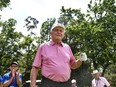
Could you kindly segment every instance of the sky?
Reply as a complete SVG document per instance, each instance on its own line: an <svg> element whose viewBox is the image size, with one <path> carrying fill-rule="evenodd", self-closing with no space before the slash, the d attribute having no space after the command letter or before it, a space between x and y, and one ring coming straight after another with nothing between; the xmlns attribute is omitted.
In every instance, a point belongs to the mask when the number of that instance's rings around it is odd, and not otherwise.
<svg viewBox="0 0 116 87"><path fill-rule="evenodd" d="M6 8L2 9L4 10L0 12L0 13L2 16L2 20L4 21L9 19L10 18L15 18L13 19L17 20L16 30L19 31L20 31L25 34L27 34L27 30L24 26L26 22L24 20L29 16L30 16L37 19L39 21L38 28L33 31L37 34L41 33L39 32L41 27L41 25L45 20L46 22L47 18L54 18L52 17L58 18L60 15L61 10L60 12L60 10L63 5L65 9L66 8L79 9L81 9L82 12L86 13L87 8L87 4L88 4L90 0L11 0L10 6Z"/></svg>

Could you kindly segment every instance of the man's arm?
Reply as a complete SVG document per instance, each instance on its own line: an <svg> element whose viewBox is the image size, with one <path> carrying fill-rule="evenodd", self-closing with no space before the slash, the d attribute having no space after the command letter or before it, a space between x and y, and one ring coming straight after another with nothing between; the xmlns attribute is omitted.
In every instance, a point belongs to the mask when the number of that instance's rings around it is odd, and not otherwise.
<svg viewBox="0 0 116 87"><path fill-rule="evenodd" d="M104 76L103 79L107 87L111 87L109 82L108 81Z"/></svg>
<svg viewBox="0 0 116 87"><path fill-rule="evenodd" d="M82 63L82 61L86 61L87 60L87 56L86 53L82 53L81 52L80 57L78 60L77 59L75 63L72 63L74 64L70 67L73 69L77 69L76 68L80 67L80 66Z"/></svg>
<svg viewBox="0 0 116 87"><path fill-rule="evenodd" d="M4 87L2 85L2 82L0 82L0 87Z"/></svg>
<svg viewBox="0 0 116 87"><path fill-rule="evenodd" d="M30 76L31 84L30 82L30 87L36 87L36 80L38 73L39 69L38 68L33 66L31 70Z"/></svg>
<svg viewBox="0 0 116 87"><path fill-rule="evenodd" d="M3 83L3 87L8 87L12 81L14 77L11 77L9 80Z"/></svg>
<svg viewBox="0 0 116 87"><path fill-rule="evenodd" d="M21 76L22 78L21 74L17 73L16 75L17 83L19 87L22 85L22 80Z"/></svg>
<svg viewBox="0 0 116 87"><path fill-rule="evenodd" d="M77 61L76 59L76 62L72 64L71 68L74 69L75 69L80 67L82 63L82 60L81 62L79 58Z"/></svg>

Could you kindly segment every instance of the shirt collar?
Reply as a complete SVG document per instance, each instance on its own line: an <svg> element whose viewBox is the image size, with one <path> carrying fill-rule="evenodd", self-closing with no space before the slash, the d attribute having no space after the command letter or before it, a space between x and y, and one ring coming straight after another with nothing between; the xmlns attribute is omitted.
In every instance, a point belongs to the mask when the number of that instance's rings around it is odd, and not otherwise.
<svg viewBox="0 0 116 87"><path fill-rule="evenodd" d="M52 46L58 44L56 43L51 40L50 41L50 45ZM63 47L64 47L64 43L62 41L60 45Z"/></svg>
<svg viewBox="0 0 116 87"><path fill-rule="evenodd" d="M100 76L98 79L95 80L101 80Z"/></svg>

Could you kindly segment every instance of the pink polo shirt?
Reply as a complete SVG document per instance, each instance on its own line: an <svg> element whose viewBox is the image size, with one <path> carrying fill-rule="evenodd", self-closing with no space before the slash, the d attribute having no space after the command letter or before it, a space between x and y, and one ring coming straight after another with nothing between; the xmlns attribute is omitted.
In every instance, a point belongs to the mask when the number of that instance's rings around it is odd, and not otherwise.
<svg viewBox="0 0 116 87"><path fill-rule="evenodd" d="M37 51L34 61L32 66L39 67L37 68L42 68L41 71L43 72L41 72L44 77L45 75L45 77L50 79L54 81L60 82L64 82L68 80L69 80L71 71L71 66L75 61L76 63L76 61L75 57L74 57L72 52L69 46L69 45L63 43L60 45L57 44L52 41L50 41L45 43L44 43L40 45Z"/></svg>
<svg viewBox="0 0 116 87"><path fill-rule="evenodd" d="M103 77L99 77L99 80L97 80L93 79L92 82L92 87L104 87L104 85L109 86L110 86L109 82Z"/></svg>

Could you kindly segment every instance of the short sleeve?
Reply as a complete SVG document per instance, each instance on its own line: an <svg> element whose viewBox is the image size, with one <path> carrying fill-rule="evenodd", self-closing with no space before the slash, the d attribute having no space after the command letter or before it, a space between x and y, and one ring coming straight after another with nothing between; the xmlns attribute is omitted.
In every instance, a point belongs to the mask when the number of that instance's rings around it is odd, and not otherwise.
<svg viewBox="0 0 116 87"><path fill-rule="evenodd" d="M6 73L3 77L3 83L4 83L9 80L9 77Z"/></svg>
<svg viewBox="0 0 116 87"><path fill-rule="evenodd" d="M106 80L107 79L103 77L103 78L105 85L110 86L110 83Z"/></svg>
<svg viewBox="0 0 116 87"><path fill-rule="evenodd" d="M69 48L71 60L70 61L71 65L74 65L72 64L76 62L76 58L74 56L70 47Z"/></svg>
<svg viewBox="0 0 116 87"><path fill-rule="evenodd" d="M34 60L34 61L32 66L39 67L37 68L41 68L42 62L42 45L40 45L37 50Z"/></svg>
<svg viewBox="0 0 116 87"><path fill-rule="evenodd" d="M1 75L0 78L0 82L3 82L3 79Z"/></svg>

